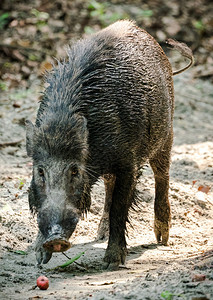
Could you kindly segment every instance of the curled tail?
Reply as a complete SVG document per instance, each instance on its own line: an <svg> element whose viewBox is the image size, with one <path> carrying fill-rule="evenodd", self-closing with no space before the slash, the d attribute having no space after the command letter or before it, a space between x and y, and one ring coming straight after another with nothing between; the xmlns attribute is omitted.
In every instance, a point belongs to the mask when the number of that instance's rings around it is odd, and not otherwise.
<svg viewBox="0 0 213 300"><path fill-rule="evenodd" d="M184 43L179 42L172 39L169 39L165 42L170 45L176 50L183 56L190 60L189 64L185 67L176 71L173 71L173 76L179 74L183 72L192 66L194 62L194 59L192 51L188 46Z"/></svg>

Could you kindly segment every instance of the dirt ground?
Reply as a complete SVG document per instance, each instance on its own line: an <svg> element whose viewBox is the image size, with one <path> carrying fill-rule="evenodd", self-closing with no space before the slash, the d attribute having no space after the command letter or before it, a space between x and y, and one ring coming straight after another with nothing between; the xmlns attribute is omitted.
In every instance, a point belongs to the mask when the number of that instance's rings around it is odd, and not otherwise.
<svg viewBox="0 0 213 300"><path fill-rule="evenodd" d="M213 186L212 182L213 176L213 116L212 95L213 85L207 81L192 78L190 70L184 74L175 77L176 106L174 124L175 137L172 155L170 197L172 212L172 224L169 247L161 246L156 244L153 229L153 213L154 183L151 169L147 164L139 183L139 188L143 194L143 199L136 212L131 212L131 223L132 227L128 226L128 253L126 266L114 272L101 271L101 267L106 243L95 241L98 224L103 207L104 195L104 186L101 180L93 189L93 202L91 211L85 219L81 220L72 238L73 247L66 253L70 258L83 251L86 253L77 261L81 265L73 264L63 270L49 270L68 260L63 254L54 254L50 262L42 268L37 267L33 246L37 231L36 220L30 213L28 207L27 191L30 181L32 165L30 159L26 156L25 145L25 130L22 122L27 118L34 120L38 106L39 82L33 79L29 90L15 89L13 91L1 93L2 108L0 121L1 125L1 151L0 164L1 168L0 231L1 248L0 265L0 299L180 299L213 299L213 200ZM44 274L50 279L50 288L45 291L34 289L37 276ZM16 250L26 251L26 255L17 254ZM200 277L195 275L205 275L205 280L197 281Z"/></svg>
<svg viewBox="0 0 213 300"><path fill-rule="evenodd" d="M142 18L137 7L141 1L126 1L124 6L122 1L109 1L113 6L88 9L87 1L75 0L45 1L35 0L20 4L19 1L2 1L3 11L13 10L6 25L2 25L2 12L0 6L0 30L2 38L0 45L0 101L1 105L0 118L0 299L131 299L154 300L163 299L208 300L213 299L213 98L212 69L213 59L209 54L212 50L213 41L211 33L210 10L210 2L203 0L195 1L189 0L181 13L179 1L152 0L140 6L148 14L152 12L154 16ZM170 198L172 213L172 226L170 235L169 246L156 245L153 229L154 213L154 183L152 171L147 164L137 185L143 196L138 208L130 213L131 226L128 226L128 253L126 265L114 272L102 271L102 262L107 243L96 241L97 228L102 214L104 199L104 187L102 179L94 186L91 210L87 217L80 221L74 234L71 239L72 247L65 253L71 258L80 253L85 252L77 262L64 269L52 270L56 266L63 264L68 259L62 254L54 254L50 262L38 268L33 248L37 232L36 218L29 213L27 192L31 178L32 164L25 151L25 128L24 124L26 119L35 120L42 85L41 72L48 67L52 56L59 57L64 54L63 46L70 40L89 33L91 29L99 29L114 18L114 12L123 17L127 15L136 20L140 26L145 28L161 42L167 37L172 37L189 43L195 53L196 65L185 73L174 77L175 94L174 141L170 177ZM43 274L49 278L50 286L48 290L42 291L35 287L37 277ZM174 69L177 58L168 53ZM29 7L32 3L36 9L29 18ZM41 15L39 11L49 12L49 16Z"/></svg>

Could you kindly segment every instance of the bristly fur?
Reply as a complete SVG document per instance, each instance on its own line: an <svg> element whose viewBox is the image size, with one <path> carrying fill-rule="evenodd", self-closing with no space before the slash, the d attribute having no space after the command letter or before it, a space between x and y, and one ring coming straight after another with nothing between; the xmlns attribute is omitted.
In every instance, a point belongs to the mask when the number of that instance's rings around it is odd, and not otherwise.
<svg viewBox="0 0 213 300"><path fill-rule="evenodd" d="M31 187L30 197L31 209L35 206L38 213L39 229L47 239L51 233L52 228L57 224L69 239L80 215L87 212L91 204L90 195L91 188L101 175L111 174L115 179L111 187L110 224L110 236L105 261L108 265L117 266L125 261L126 251L125 231L129 208L134 208L137 203L139 196L136 186L141 166L149 160L155 175L156 187L155 210L157 227L167 225L170 219L170 208L168 200L168 179L170 156L173 134L173 125L174 97L171 65L158 43L145 31L137 27L132 21L119 21L96 34L79 42L67 51L68 60L62 62L58 61L46 78L48 85L39 108L35 126L28 124L28 153L34 158L34 172ZM156 228L157 236L161 235ZM164 242L167 236L167 230L164 238Z"/></svg>
<svg viewBox="0 0 213 300"><path fill-rule="evenodd" d="M65 108L71 108L73 112L78 107L83 87L89 89L92 84L94 87L94 79L97 78L104 77L100 69L96 67L100 67L100 63L104 57L97 56L97 52L101 52L104 45L92 39L90 41L90 47L88 47L88 43L83 40L79 41L76 45L71 48L68 48L67 51L68 60L61 62L58 60L56 66L53 66L53 68L46 76L46 81L49 85L49 86L44 93L44 97L42 101L42 107L44 104L44 110L47 105L51 105L50 109L51 107L54 111L54 105L61 106L63 113ZM43 110L40 108L36 125L40 126L39 125L39 120L42 115Z"/></svg>

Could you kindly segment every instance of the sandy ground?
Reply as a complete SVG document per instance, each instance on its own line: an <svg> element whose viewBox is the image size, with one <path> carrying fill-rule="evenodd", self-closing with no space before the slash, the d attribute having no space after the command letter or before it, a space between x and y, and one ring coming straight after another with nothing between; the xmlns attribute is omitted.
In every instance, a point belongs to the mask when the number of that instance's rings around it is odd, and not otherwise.
<svg viewBox="0 0 213 300"><path fill-rule="evenodd" d="M167 247L156 244L153 229L154 182L152 172L148 164L145 168L138 187L143 194L144 201L140 203L137 211L131 212L131 223L132 227L128 226L128 253L126 266L114 272L102 271L102 261L107 242L99 242L95 240L99 221L102 213L104 197L104 188L102 180L94 187L91 211L85 219L80 221L72 239L73 247L66 253L70 258L83 251L86 253L77 261L81 265L73 264L63 270L49 270L68 260L63 254L54 254L50 262L42 268L37 267L33 246L37 231L36 220L30 213L28 207L27 191L30 181L32 165L30 159L26 156L25 145L25 133L24 122L26 118L34 119L38 107L39 89L39 83L32 75L30 79L32 83L29 90L16 89L9 93L1 93L0 135L1 139L0 166L1 170L0 193L0 299L144 299L195 299L213 299L213 173L213 105L212 97L213 86L207 81L192 78L192 72L189 71L174 78L175 82L176 107L174 125L175 137L172 158L170 188L170 197L172 212L172 225L170 237L170 243ZM48 290L42 291L35 287L37 277L42 274L47 275L50 281L50 286ZM23 250L28 254L24 255L18 254L15 250ZM199 281L203 276L195 275L205 275L205 280ZM202 186L206 187L203 191L199 191Z"/></svg>

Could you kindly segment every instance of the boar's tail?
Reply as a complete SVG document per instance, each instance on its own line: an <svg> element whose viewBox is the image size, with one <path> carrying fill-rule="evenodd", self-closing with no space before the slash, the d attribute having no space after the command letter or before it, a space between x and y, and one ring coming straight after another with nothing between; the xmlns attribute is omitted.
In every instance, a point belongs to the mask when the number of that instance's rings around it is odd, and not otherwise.
<svg viewBox="0 0 213 300"><path fill-rule="evenodd" d="M179 74L183 72L189 68L194 64L194 59L192 51L188 46L184 43L179 42L172 39L169 39L165 42L170 45L176 50L183 56L190 60L189 64L185 67L176 71L173 71L173 76Z"/></svg>

